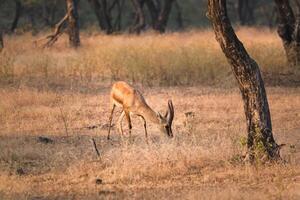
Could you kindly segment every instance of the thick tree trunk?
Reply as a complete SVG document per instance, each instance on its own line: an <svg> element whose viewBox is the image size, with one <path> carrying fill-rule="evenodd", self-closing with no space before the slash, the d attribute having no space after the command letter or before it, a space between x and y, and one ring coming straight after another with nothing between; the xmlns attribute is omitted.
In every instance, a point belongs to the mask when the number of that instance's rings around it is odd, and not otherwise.
<svg viewBox="0 0 300 200"><path fill-rule="evenodd" d="M0 53L2 51L4 47L3 36L2 30L0 30Z"/></svg>
<svg viewBox="0 0 300 200"><path fill-rule="evenodd" d="M208 15L212 23L216 37L224 53L232 67L232 70L238 83L244 104L244 108L247 124L248 137L247 141L248 153L248 158L252 161L255 159L261 160L267 158L271 160L275 160L280 158L279 147L275 141L272 134L272 129L271 118L266 93L258 64L250 57L242 44L237 37L232 27L229 19L227 15L226 0L208 0Z"/></svg>
<svg viewBox="0 0 300 200"><path fill-rule="evenodd" d="M297 19L296 19L288 0L275 0L276 5L278 12L278 34L282 40L286 55L288 63L292 66L299 65L300 59L300 17L298 12L298 14ZM299 9L299 4L298 7Z"/></svg>
<svg viewBox="0 0 300 200"><path fill-rule="evenodd" d="M81 46L80 45L79 26L77 7L78 1L76 0L66 0L67 6L68 22L68 26L69 42L70 46L75 47Z"/></svg>
<svg viewBox="0 0 300 200"><path fill-rule="evenodd" d="M20 0L15 0L15 14L14 19L11 25L10 31L13 32L14 32L17 27L19 20L19 19L21 15L22 9L22 5Z"/></svg>

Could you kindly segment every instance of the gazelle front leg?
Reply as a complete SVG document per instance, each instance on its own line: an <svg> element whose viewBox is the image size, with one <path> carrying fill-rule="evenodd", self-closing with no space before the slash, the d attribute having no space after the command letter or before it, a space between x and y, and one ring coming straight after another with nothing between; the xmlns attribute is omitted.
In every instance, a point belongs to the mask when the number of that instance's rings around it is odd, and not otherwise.
<svg viewBox="0 0 300 200"><path fill-rule="evenodd" d="M130 115L129 111L124 110L125 114L128 124L129 131L129 135L131 138L131 133L132 127Z"/></svg>
<svg viewBox="0 0 300 200"><path fill-rule="evenodd" d="M118 120L118 127L119 131L122 136L124 135L123 132L122 122L125 115L125 113L123 110Z"/></svg>
<svg viewBox="0 0 300 200"><path fill-rule="evenodd" d="M147 126L145 118L141 115L137 115L142 119L144 127L145 135L147 142L148 144L148 137L147 130Z"/></svg>
<svg viewBox="0 0 300 200"><path fill-rule="evenodd" d="M111 109L111 114L109 118L109 126L107 138L109 141L110 137L110 133L112 120L115 107L115 106L113 103Z"/></svg>

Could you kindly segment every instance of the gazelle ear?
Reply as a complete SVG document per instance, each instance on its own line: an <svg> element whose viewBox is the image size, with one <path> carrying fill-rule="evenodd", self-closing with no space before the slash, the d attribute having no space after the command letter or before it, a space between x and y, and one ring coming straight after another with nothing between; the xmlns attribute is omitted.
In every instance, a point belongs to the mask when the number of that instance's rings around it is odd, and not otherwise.
<svg viewBox="0 0 300 200"><path fill-rule="evenodd" d="M165 113L164 118L168 118L167 117L169 113L169 108L168 108Z"/></svg>

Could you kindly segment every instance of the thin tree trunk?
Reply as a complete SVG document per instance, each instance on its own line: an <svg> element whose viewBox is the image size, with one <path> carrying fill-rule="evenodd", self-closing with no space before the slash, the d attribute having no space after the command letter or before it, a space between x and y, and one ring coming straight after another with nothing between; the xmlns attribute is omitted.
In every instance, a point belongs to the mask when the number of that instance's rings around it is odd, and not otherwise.
<svg viewBox="0 0 300 200"><path fill-rule="evenodd" d="M118 31L120 31L122 28L122 17L125 1L126 0L119 0L121 1L117 1L118 14L114 24L114 29Z"/></svg>
<svg viewBox="0 0 300 200"><path fill-rule="evenodd" d="M164 6L162 10L159 15L157 22L155 26L155 30L159 31L160 33L164 33L166 28L170 12L171 12L173 2L175 1L173 0L165 0Z"/></svg>
<svg viewBox="0 0 300 200"><path fill-rule="evenodd" d="M296 19L288 0L273 0L275 1L278 12L278 27L277 32L283 43L288 63L292 66L299 65L300 59L300 33L299 35L300 29L300 18L299 13L298 14ZM298 4L297 3L298 8L298 13L299 9L300 5Z"/></svg>
<svg viewBox="0 0 300 200"><path fill-rule="evenodd" d="M107 34L109 34L113 32L110 16L109 11L109 9L107 5L107 1L105 0L100 0L101 4L101 7L102 11L105 24Z"/></svg>
<svg viewBox="0 0 300 200"><path fill-rule="evenodd" d="M106 30L105 23L103 20L103 15L101 5L98 0L88 0L89 4L90 2L91 7L94 11L98 22L99 26L101 29L102 30Z"/></svg>
<svg viewBox="0 0 300 200"><path fill-rule="evenodd" d="M11 26L10 31L13 32L14 32L17 27L19 20L19 19L21 15L22 9L22 5L20 0L15 0L15 14L14 19Z"/></svg>
<svg viewBox="0 0 300 200"><path fill-rule="evenodd" d="M68 21L68 26L69 42L70 46L75 47L81 46L80 45L79 26L77 7L78 0L66 0L67 5Z"/></svg>
<svg viewBox="0 0 300 200"><path fill-rule="evenodd" d="M145 28L145 18L144 14L143 9L144 0L131 0L135 10L135 16L134 25L130 28L130 32L134 32L138 34Z"/></svg>
<svg viewBox="0 0 300 200"><path fill-rule="evenodd" d="M227 15L226 0L208 0L208 15L212 23L216 37L229 63L231 64L232 70L238 83L244 104L244 108L247 124L248 137L247 141L248 153L248 157L250 161L257 160L265 160L263 159L276 160L281 158L279 152L280 146L275 141L273 137L272 130L271 117L265 89L258 64L250 57L242 44L237 37L232 27L229 19Z"/></svg>

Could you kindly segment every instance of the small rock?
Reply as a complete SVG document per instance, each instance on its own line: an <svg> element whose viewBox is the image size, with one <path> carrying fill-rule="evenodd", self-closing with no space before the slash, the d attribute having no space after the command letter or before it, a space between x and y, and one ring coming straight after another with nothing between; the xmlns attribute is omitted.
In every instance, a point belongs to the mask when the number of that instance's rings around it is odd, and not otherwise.
<svg viewBox="0 0 300 200"><path fill-rule="evenodd" d="M102 196L115 195L116 195L116 192L114 191L105 190L101 190L100 192L99 190L99 195Z"/></svg>
<svg viewBox="0 0 300 200"><path fill-rule="evenodd" d="M109 129L109 124L103 124L101 127L101 129ZM111 124L111 129L114 129L115 125L116 124Z"/></svg>
<svg viewBox="0 0 300 200"><path fill-rule="evenodd" d="M102 184L103 183L102 179L98 178L99 179L96 179L95 183L98 184Z"/></svg>
<svg viewBox="0 0 300 200"><path fill-rule="evenodd" d="M18 168L16 172L18 175L24 175L25 173L23 169L22 168Z"/></svg>
<svg viewBox="0 0 300 200"><path fill-rule="evenodd" d="M45 144L53 143L54 141L51 139L46 137L40 136L39 138L38 136L38 141Z"/></svg>
<svg viewBox="0 0 300 200"><path fill-rule="evenodd" d="M192 119L195 115L195 113L191 111L187 112L184 113L186 117L192 117Z"/></svg>
<svg viewBox="0 0 300 200"><path fill-rule="evenodd" d="M90 125L92 126L89 126L86 128L90 130L98 128L98 125Z"/></svg>

